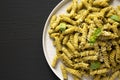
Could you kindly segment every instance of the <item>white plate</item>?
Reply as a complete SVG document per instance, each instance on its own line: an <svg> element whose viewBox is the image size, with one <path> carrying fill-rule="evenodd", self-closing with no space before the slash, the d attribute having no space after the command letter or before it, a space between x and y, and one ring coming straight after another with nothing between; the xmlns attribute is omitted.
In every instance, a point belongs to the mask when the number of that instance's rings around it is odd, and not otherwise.
<svg viewBox="0 0 120 80"><path fill-rule="evenodd" d="M52 43L52 41L49 36L48 31L50 26L49 25L51 16L55 14L58 15L66 12L67 5L68 7L71 2L71 0L64 0L60 2L53 10L49 16L44 27L43 36L43 48L45 56L46 59L49 65L52 70L56 75L59 79L63 80L62 74L60 68L60 66L58 66L62 63L60 62L58 62L58 64L55 69L51 67L51 63L56 53L56 51L54 50L56 50ZM113 0L115 1L111 4L115 6L119 4L120 4L120 0ZM71 76L70 77L69 75L68 80L73 80Z"/></svg>

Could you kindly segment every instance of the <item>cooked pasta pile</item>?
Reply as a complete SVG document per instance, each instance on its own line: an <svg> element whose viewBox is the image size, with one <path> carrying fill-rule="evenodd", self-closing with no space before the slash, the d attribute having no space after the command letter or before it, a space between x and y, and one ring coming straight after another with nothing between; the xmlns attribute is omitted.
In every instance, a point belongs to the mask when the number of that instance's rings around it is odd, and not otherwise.
<svg viewBox="0 0 120 80"><path fill-rule="evenodd" d="M71 4L68 7L65 14L57 15L53 15L50 21L50 28L48 32L53 41L53 44L56 48L56 55L52 63L52 66L54 69L59 59L63 64L61 64L61 71L63 75L64 80L68 80L68 76L67 74L69 73L73 75L74 80L79 80L84 76L92 76L94 80L115 80L117 76L120 80L120 5L115 8L109 4L111 0L81 0L79 3L78 0L73 0Z"/></svg>

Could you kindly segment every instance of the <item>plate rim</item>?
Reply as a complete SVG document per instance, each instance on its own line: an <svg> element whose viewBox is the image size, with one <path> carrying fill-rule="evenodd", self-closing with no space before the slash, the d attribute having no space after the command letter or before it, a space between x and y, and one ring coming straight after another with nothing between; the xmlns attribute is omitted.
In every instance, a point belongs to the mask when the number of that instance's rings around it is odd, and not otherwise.
<svg viewBox="0 0 120 80"><path fill-rule="evenodd" d="M70 0L61 0L52 10L47 18L47 19L44 26L42 37L42 44L44 56L50 68L55 75L61 80L63 80L58 74L57 75L54 69L54 67L53 69L48 58L46 49L45 48L45 34L48 34L46 33L45 33L49 24L48 24L52 15L58 11L57 9L58 9L67 2Z"/></svg>

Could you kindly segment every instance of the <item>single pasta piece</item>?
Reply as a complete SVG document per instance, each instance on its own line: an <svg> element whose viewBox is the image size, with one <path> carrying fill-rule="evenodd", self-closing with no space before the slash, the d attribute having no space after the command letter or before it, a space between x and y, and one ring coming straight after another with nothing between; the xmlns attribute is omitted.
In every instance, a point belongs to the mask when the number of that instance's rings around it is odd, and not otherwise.
<svg viewBox="0 0 120 80"><path fill-rule="evenodd" d="M61 19L61 21L64 21L69 23L73 25L77 25L77 23L69 17L64 15L60 15Z"/></svg>
<svg viewBox="0 0 120 80"><path fill-rule="evenodd" d="M89 49L93 48L93 45L92 47L90 43L86 43L82 48L80 44L79 47L79 49L85 50L83 49Z"/></svg>
<svg viewBox="0 0 120 80"><path fill-rule="evenodd" d="M67 72L64 66L61 64L61 66L60 66L63 77L64 80L68 80L68 77Z"/></svg>
<svg viewBox="0 0 120 80"><path fill-rule="evenodd" d="M69 38L69 37L70 36L66 35L63 40L62 44L64 44L64 45L68 42Z"/></svg>
<svg viewBox="0 0 120 80"><path fill-rule="evenodd" d="M74 38L73 42L74 40L74 45L75 49L78 49L78 39L79 33L75 33Z"/></svg>
<svg viewBox="0 0 120 80"><path fill-rule="evenodd" d="M70 16L72 16L72 18L75 14L77 10L78 4L78 0L73 0L72 11L71 9Z"/></svg>
<svg viewBox="0 0 120 80"><path fill-rule="evenodd" d="M103 21L98 19L97 16L94 18L94 21L97 26L97 27L101 28L103 25L102 26Z"/></svg>
<svg viewBox="0 0 120 80"><path fill-rule="evenodd" d="M75 49L73 45L69 42L66 43L68 44L66 44L69 49L73 52L75 52Z"/></svg>
<svg viewBox="0 0 120 80"><path fill-rule="evenodd" d="M116 62L119 63L120 63L120 48L119 44L115 41L113 39L112 43L115 47L116 53Z"/></svg>
<svg viewBox="0 0 120 80"><path fill-rule="evenodd" d="M60 58L64 64L68 67L73 67L73 64L71 60L63 53L60 55Z"/></svg>
<svg viewBox="0 0 120 80"><path fill-rule="evenodd" d="M92 7L91 8L90 6L89 11L95 12L99 12L100 10L100 8Z"/></svg>
<svg viewBox="0 0 120 80"><path fill-rule="evenodd" d="M82 57L93 56L97 54L98 53L93 50L88 50L90 51L86 51L80 52L80 56Z"/></svg>
<svg viewBox="0 0 120 80"><path fill-rule="evenodd" d="M103 26L103 30L110 30L111 29L111 25L112 24L108 23L104 25Z"/></svg>
<svg viewBox="0 0 120 80"><path fill-rule="evenodd" d="M88 0L81 0L84 6L89 10L90 7L91 9L91 5L86 1Z"/></svg>
<svg viewBox="0 0 120 80"><path fill-rule="evenodd" d="M89 56L81 58L83 59L83 61L93 60L93 61L98 59L98 56Z"/></svg>
<svg viewBox="0 0 120 80"><path fill-rule="evenodd" d="M71 33L70 38L69 40L71 44L74 44L74 34L72 34Z"/></svg>
<svg viewBox="0 0 120 80"><path fill-rule="evenodd" d="M113 73L109 80L115 80L116 76L117 78L120 72L118 71L117 71Z"/></svg>
<svg viewBox="0 0 120 80"><path fill-rule="evenodd" d="M51 35L50 33L50 38L56 39L54 38L60 36L60 33L52 33Z"/></svg>
<svg viewBox="0 0 120 80"><path fill-rule="evenodd" d="M115 67L116 65L115 57L116 53L115 55L116 51L114 50L113 50L110 55L110 59L111 65Z"/></svg>
<svg viewBox="0 0 120 80"><path fill-rule="evenodd" d="M105 62L106 67L110 68L109 60L109 56L108 56L107 52L103 52L104 64Z"/></svg>
<svg viewBox="0 0 120 80"><path fill-rule="evenodd" d="M70 13L72 9L73 3L71 3L67 8L66 12L67 11L69 13Z"/></svg>
<svg viewBox="0 0 120 80"><path fill-rule="evenodd" d="M70 68L66 68L67 72L71 73L73 75L79 77L77 78L81 78L82 74L77 70L72 69Z"/></svg>
<svg viewBox="0 0 120 80"><path fill-rule="evenodd" d="M62 50L62 46L61 43L60 38L56 37L55 38L56 47L60 52Z"/></svg>
<svg viewBox="0 0 120 80"><path fill-rule="evenodd" d="M81 18L83 16L80 14L83 14L87 12L87 10L80 10L78 14L78 15L75 16L76 21L77 20Z"/></svg>
<svg viewBox="0 0 120 80"><path fill-rule="evenodd" d="M85 22L89 24L93 24L94 22L92 19L88 18L87 19L86 17Z"/></svg>
<svg viewBox="0 0 120 80"><path fill-rule="evenodd" d="M84 21L84 20L88 14L90 12L88 10L84 12L81 16L76 22L78 24L79 24Z"/></svg>
<svg viewBox="0 0 120 80"><path fill-rule="evenodd" d="M51 34L55 32L53 31L55 30L52 29L48 30L48 34L51 35Z"/></svg>
<svg viewBox="0 0 120 80"><path fill-rule="evenodd" d="M70 34L74 32L75 32L76 27L72 27L68 29L66 29L63 33L63 35Z"/></svg>
<svg viewBox="0 0 120 80"><path fill-rule="evenodd" d="M53 30L56 32L59 32L60 28L59 24L58 26L55 26L57 27Z"/></svg>
<svg viewBox="0 0 120 80"><path fill-rule="evenodd" d="M57 27L60 22L60 18L59 17L51 24L51 28L54 29Z"/></svg>
<svg viewBox="0 0 120 80"><path fill-rule="evenodd" d="M114 39L118 37L118 35L112 33L107 31L102 31L101 35L107 38L108 39Z"/></svg>
<svg viewBox="0 0 120 80"><path fill-rule="evenodd" d="M89 64L81 62L79 63L74 64L74 68L76 69L83 68L88 68Z"/></svg>
<svg viewBox="0 0 120 80"><path fill-rule="evenodd" d="M108 69L106 68L102 68L104 69L95 70L90 72L90 75L100 74L98 75L103 74L108 72Z"/></svg>
<svg viewBox="0 0 120 80"><path fill-rule="evenodd" d="M62 43L63 37L64 39L64 35L62 34L61 33L59 38L61 43Z"/></svg>
<svg viewBox="0 0 120 80"><path fill-rule="evenodd" d="M78 63L82 62L82 59L78 57L79 58L75 58L73 61L76 63Z"/></svg>
<svg viewBox="0 0 120 80"><path fill-rule="evenodd" d="M56 67L57 62L59 58L56 54L52 62L51 66L54 68Z"/></svg>
<svg viewBox="0 0 120 80"><path fill-rule="evenodd" d="M116 62L119 63L120 63L120 47L117 43L116 48Z"/></svg>
<svg viewBox="0 0 120 80"><path fill-rule="evenodd" d="M84 23L83 26L81 39L81 45L85 45L87 41L86 42L87 38L88 28L87 27L88 25Z"/></svg>
<svg viewBox="0 0 120 80"><path fill-rule="evenodd" d="M94 6L105 7L109 6L109 3L105 0L95 0L93 3Z"/></svg>
<svg viewBox="0 0 120 80"><path fill-rule="evenodd" d="M83 7L83 3L81 1L78 5L77 10L80 11Z"/></svg>
<svg viewBox="0 0 120 80"><path fill-rule="evenodd" d="M50 23L50 27L53 28L52 25L55 21L56 21L57 17L58 16L54 15L51 17Z"/></svg>
<svg viewBox="0 0 120 80"><path fill-rule="evenodd" d="M79 57L80 55L80 53L76 50L73 52L75 57Z"/></svg>
<svg viewBox="0 0 120 80"><path fill-rule="evenodd" d="M63 47L62 48L63 54L64 52L66 56L70 59L72 58L73 54L69 52L67 48Z"/></svg>

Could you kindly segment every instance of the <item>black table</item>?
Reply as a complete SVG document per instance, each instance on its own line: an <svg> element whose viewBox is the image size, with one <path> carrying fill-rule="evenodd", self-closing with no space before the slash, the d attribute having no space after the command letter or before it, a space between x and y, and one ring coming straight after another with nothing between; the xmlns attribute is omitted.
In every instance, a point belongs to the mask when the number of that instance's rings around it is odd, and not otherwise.
<svg viewBox="0 0 120 80"><path fill-rule="evenodd" d="M50 68L49 67L44 56L44 55L42 47L42 34L45 22L52 9L62 0L1 0L0 3L0 80L59 80L54 74Z"/></svg>

